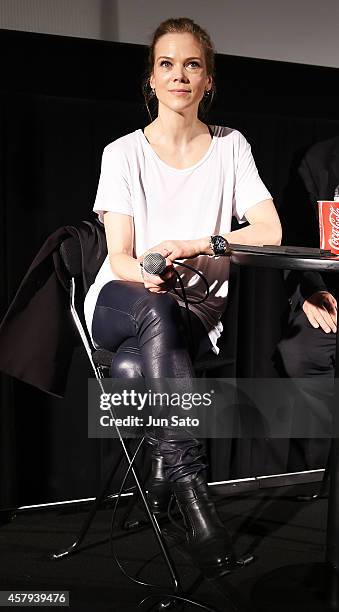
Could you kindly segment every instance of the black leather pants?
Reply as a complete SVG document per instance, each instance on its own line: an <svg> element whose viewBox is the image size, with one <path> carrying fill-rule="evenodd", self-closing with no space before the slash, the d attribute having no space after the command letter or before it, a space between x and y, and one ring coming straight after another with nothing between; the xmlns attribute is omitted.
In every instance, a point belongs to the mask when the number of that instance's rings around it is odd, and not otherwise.
<svg viewBox="0 0 339 612"><path fill-rule="evenodd" d="M100 292L94 314L92 328L93 339L100 347L117 352L112 364L112 378L133 377L158 378L181 378L188 379L194 377L192 356L199 357L210 350L211 344L207 333L199 318L191 312L194 346L188 347L188 326L184 309L180 307L172 294L153 294L140 283L125 281L111 281L104 286ZM166 475L171 482L191 474L197 474L207 467L204 450L201 443L182 430L178 432L172 428L155 428L147 434L149 443L156 445L164 460Z"/></svg>

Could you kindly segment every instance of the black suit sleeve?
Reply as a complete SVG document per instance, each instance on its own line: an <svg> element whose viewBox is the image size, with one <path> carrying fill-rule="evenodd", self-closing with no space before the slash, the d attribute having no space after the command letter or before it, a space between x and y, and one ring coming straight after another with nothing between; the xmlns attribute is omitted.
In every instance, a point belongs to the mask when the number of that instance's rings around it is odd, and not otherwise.
<svg viewBox="0 0 339 612"><path fill-rule="evenodd" d="M304 190L305 207L298 218L296 214L297 231L294 232L296 246L302 246L319 247L319 232L317 202L319 195L313 171L312 172L307 153L299 165L298 174L303 184ZM286 285L289 297L290 304L293 310L301 307L305 300L309 298L312 294L318 291L325 291L329 290L321 273L314 271L306 271L302 272L292 271L287 271L285 274Z"/></svg>

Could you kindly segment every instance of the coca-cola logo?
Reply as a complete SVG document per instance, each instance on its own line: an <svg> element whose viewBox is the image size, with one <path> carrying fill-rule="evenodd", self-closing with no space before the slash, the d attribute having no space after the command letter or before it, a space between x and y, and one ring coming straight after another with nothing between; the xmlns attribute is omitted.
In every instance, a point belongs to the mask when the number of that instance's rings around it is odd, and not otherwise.
<svg viewBox="0 0 339 612"><path fill-rule="evenodd" d="M339 207L335 208L331 205L330 207L329 222L331 226L331 236L329 240L329 244L332 250L339 252Z"/></svg>

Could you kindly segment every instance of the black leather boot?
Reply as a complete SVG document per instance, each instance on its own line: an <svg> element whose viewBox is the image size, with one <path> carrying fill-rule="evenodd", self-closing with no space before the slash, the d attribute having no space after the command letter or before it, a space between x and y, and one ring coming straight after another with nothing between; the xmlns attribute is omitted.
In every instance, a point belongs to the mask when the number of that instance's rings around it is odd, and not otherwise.
<svg viewBox="0 0 339 612"><path fill-rule="evenodd" d="M197 475L190 475L171 484L179 508L184 519L186 530L186 538L189 552L198 566L206 576L211 577L220 576L232 570L235 565L235 558L230 535L218 516L214 502L211 500L205 477L201 472Z"/></svg>
<svg viewBox="0 0 339 612"><path fill-rule="evenodd" d="M150 508L154 514L158 514L167 512L168 507L172 493L171 485L165 475L164 470L164 460L156 446L153 446L152 451L152 457L151 478L148 487L148 492L147 496Z"/></svg>

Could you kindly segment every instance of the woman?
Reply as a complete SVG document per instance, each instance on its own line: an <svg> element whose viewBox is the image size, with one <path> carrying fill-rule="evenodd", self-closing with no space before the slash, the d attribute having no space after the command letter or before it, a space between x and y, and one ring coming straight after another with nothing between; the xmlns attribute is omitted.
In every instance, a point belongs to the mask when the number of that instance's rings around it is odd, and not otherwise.
<svg viewBox="0 0 339 612"><path fill-rule="evenodd" d="M212 43L207 33L189 18L165 20L155 31L149 54L148 98L158 104L157 118L144 128L120 138L106 147L103 155L101 174L94 208L104 221L109 254L85 300L86 319L95 344L118 353L113 363L113 377L192 378L194 374L192 359L211 350L218 353L217 340L222 330L220 318L226 306L228 267L228 258L207 256L227 254L227 241L252 245L279 244L281 237L280 222L270 195L259 177L248 143L237 130L204 124L198 117L214 93L214 55ZM229 569L234 561L230 538L219 518L209 495L204 474L206 465L202 444L187 435L177 434L169 429L155 428L148 440L153 444L154 485L151 489L150 501L154 511L164 504L169 482L185 520L188 543L202 570L219 574ZM192 328L196 346L190 354L187 341L188 332L183 303L171 290L175 281L173 260L189 258L191 265L203 272L211 289L207 301L190 306ZM145 253L150 251L159 252L166 258L167 270L160 276L147 274L141 266ZM180 269L188 296L196 302L204 293L204 285L184 268ZM250 225L231 233L231 215Z"/></svg>

